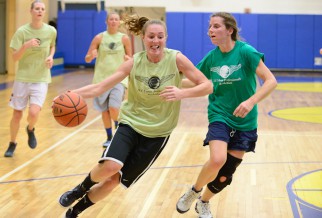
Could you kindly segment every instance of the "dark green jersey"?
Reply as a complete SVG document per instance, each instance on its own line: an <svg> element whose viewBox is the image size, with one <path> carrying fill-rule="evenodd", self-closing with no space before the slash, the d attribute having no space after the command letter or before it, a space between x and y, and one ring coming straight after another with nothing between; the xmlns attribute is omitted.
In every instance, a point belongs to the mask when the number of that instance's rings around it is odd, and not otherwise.
<svg viewBox="0 0 322 218"><path fill-rule="evenodd" d="M256 77L256 69L261 58L264 59L264 55L248 44L237 40L234 47L229 53L222 53L218 47L208 53L197 66L205 75L209 79L213 82L214 89L213 93L209 95L208 115L208 119L210 123L217 121L223 122L232 128L243 131L248 131L257 128L257 104L253 108L245 118L235 117L233 114L234 110L238 107L240 103L251 97L256 91L257 82Z"/></svg>

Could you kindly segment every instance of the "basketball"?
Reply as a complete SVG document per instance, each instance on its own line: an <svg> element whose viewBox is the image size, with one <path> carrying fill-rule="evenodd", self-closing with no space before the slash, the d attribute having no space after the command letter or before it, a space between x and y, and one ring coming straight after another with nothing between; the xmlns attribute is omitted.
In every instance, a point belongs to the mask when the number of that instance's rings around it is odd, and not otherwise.
<svg viewBox="0 0 322 218"><path fill-rule="evenodd" d="M52 112L54 117L57 122L63 126L68 127L74 127L80 125L85 119L87 115L88 110L87 105L84 99L79 95L75 93L71 92L67 92L67 93L62 94L54 98L52 108Z"/></svg>

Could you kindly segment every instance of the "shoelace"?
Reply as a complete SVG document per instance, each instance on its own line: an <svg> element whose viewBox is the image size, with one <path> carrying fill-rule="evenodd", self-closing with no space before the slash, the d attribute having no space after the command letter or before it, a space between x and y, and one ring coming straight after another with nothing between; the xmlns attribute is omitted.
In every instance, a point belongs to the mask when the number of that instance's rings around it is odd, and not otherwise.
<svg viewBox="0 0 322 218"><path fill-rule="evenodd" d="M200 202L200 204L199 204L201 208L200 214L209 215L211 214L210 211L209 203L206 203Z"/></svg>
<svg viewBox="0 0 322 218"><path fill-rule="evenodd" d="M187 193L184 197L185 200L192 201L196 199L196 197L197 193L196 193L192 190L191 189L191 194L189 193Z"/></svg>

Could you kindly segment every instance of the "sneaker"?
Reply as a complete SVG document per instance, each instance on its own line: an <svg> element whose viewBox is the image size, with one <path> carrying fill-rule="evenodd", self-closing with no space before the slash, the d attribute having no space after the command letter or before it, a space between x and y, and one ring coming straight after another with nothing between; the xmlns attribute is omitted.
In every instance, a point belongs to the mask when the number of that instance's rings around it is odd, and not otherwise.
<svg viewBox="0 0 322 218"><path fill-rule="evenodd" d="M17 143L11 142L10 141L9 146L7 150L4 155L4 157L12 157L17 145Z"/></svg>
<svg viewBox="0 0 322 218"><path fill-rule="evenodd" d="M64 207L68 207L73 204L76 200L82 198L86 193L86 191L83 191L80 186L80 184L73 189L64 193L61 197L60 196L59 203Z"/></svg>
<svg viewBox="0 0 322 218"><path fill-rule="evenodd" d="M198 200L195 206L195 211L199 214L199 218L213 218L212 214L211 213L209 202L204 202L200 200Z"/></svg>
<svg viewBox="0 0 322 218"><path fill-rule="evenodd" d="M110 146L111 142L112 141L108 140L107 141L103 143L103 148L108 148Z"/></svg>
<svg viewBox="0 0 322 218"><path fill-rule="evenodd" d="M36 148L37 144L37 141L34 133L35 129L34 127L33 130L29 130L27 125L26 129L28 136L28 143L29 147L33 149Z"/></svg>
<svg viewBox="0 0 322 218"><path fill-rule="evenodd" d="M194 200L196 200L201 195L201 191L197 193L191 187L178 201L176 207L176 208L179 213L183 213L187 212L190 208Z"/></svg>
<svg viewBox="0 0 322 218"><path fill-rule="evenodd" d="M76 212L75 214L73 208L69 208L66 213L65 216L65 218L77 218L78 216L78 215Z"/></svg>

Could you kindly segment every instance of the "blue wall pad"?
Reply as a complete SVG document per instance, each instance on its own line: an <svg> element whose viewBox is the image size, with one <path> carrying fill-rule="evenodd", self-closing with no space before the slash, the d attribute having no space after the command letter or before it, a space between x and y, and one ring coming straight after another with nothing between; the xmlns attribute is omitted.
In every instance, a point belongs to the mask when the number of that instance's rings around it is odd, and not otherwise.
<svg viewBox="0 0 322 218"><path fill-rule="evenodd" d="M314 42L313 44L312 40L314 37L314 16L312 15L302 15L300 16L296 16L295 38L295 68L306 68L313 69L314 67Z"/></svg>
<svg viewBox="0 0 322 218"><path fill-rule="evenodd" d="M314 17L314 43L313 41L314 47L313 45L314 51L313 50L314 57L321 58L322 58L322 56L319 52L320 48L322 48L322 15L317 15L315 16ZM322 64L318 65L314 65L314 68L317 69L322 69Z"/></svg>
<svg viewBox="0 0 322 218"><path fill-rule="evenodd" d="M106 11L100 11L100 12L88 10L79 10L67 11L63 12L58 12L57 25L58 35L57 50L63 53L64 57L64 61L66 66L77 66L82 65L87 66L91 66L94 64L87 64L84 59L91 42L94 36L99 33L106 30L105 20L107 15Z"/></svg>
<svg viewBox="0 0 322 218"><path fill-rule="evenodd" d="M277 25L277 68L289 68L287 69L295 68L295 48L296 44L295 41L295 36L296 30L295 32L296 22L295 24L296 19L295 15L280 15L276 18L278 18Z"/></svg>

